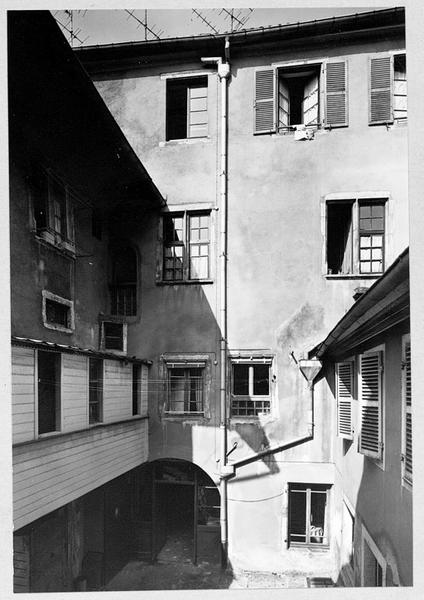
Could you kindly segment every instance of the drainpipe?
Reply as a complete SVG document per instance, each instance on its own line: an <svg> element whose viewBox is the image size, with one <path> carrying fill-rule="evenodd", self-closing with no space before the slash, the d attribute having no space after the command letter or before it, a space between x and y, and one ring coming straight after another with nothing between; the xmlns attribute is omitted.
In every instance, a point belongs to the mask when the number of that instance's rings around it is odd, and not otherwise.
<svg viewBox="0 0 424 600"><path fill-rule="evenodd" d="M227 489L227 477L221 477L227 465L227 205L228 201L227 192L227 138L228 124L227 105L228 83L230 75L230 66L228 61L229 51L229 38L225 40L225 63L221 57L209 57L201 58L202 63L216 63L220 82L221 97L220 108L221 117L220 140L220 201L219 205L220 219L220 252L219 261L220 283L220 293L219 322L221 335L220 344L220 466L221 473L220 486L220 518L222 562L223 569L227 566L228 552Z"/></svg>

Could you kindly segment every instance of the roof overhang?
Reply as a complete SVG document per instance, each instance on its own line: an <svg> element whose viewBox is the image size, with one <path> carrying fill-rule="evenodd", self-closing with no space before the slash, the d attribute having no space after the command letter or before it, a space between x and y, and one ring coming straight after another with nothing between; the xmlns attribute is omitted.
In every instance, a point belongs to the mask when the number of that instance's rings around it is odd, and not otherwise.
<svg viewBox="0 0 424 600"><path fill-rule="evenodd" d="M249 29L230 33L184 37L80 47L73 49L91 75L128 69L143 68L152 65L171 63L176 61L175 53L178 53L178 60L197 60L200 56L215 55L222 56L224 52L225 39L229 38L232 58L261 54L275 50L332 46L332 44L345 44L367 40L373 42L378 40L396 37L405 38L405 8L399 7L299 23Z"/></svg>
<svg viewBox="0 0 424 600"><path fill-rule="evenodd" d="M50 13L46 11L8 11L9 120L10 160L42 161L46 166L60 166L60 174L81 198L106 210L115 208L118 202L135 201L144 206L159 207L164 203L163 198L97 91L92 81L78 60Z"/></svg>
<svg viewBox="0 0 424 600"><path fill-rule="evenodd" d="M409 281L409 249L406 249L380 278L359 299L336 325L328 335L325 340L309 352L309 357L315 357L319 359L340 359L353 353L355 349L397 325L408 321L410 314Z"/></svg>

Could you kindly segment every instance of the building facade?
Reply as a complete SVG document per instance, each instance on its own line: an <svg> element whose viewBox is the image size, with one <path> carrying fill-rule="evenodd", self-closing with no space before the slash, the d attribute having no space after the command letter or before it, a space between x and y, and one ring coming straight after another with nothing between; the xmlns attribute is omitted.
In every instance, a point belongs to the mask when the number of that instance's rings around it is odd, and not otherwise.
<svg viewBox="0 0 424 600"><path fill-rule="evenodd" d="M403 9L392 9L352 16L229 34L80 48L76 52L131 145L144 162L166 198L167 206L149 225L150 236L141 239L136 225L126 233L142 255L157 257L141 273L143 293L141 323L133 326L131 352L145 354L153 361L149 390L150 442L149 461L180 460L200 466L221 489L221 544L228 544L229 560L234 567L260 569L301 568L305 573L328 574L338 580L342 544L337 453L329 433L336 427L332 390L321 385L313 392L299 369L309 352L355 302L354 297L375 282L408 244L406 68ZM399 584L409 584L410 573L399 568ZM210 519L210 533L218 534L217 519Z"/></svg>

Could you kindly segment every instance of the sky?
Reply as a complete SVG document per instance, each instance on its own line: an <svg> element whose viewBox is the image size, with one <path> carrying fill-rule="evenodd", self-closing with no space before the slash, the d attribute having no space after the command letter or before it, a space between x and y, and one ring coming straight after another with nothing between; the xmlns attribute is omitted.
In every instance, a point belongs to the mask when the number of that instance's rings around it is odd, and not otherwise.
<svg viewBox="0 0 424 600"><path fill-rule="evenodd" d="M72 10L73 30L77 37L74 41L73 46L103 44L145 40L145 29L123 9L107 10ZM306 21L367 11L374 10L376 6L360 7L346 6L342 8L255 8L252 13L249 9L234 8L234 14L241 20L246 17L245 28L283 24ZM213 33L213 29L207 25L190 9L147 9L147 21L149 28L162 38L188 36L202 34ZM219 8L213 9L198 9L202 16L220 33L231 30L229 15ZM56 19L70 29L70 17L63 11L52 11ZM145 22L145 9L136 9L133 13L137 18ZM147 33L148 39L153 39L153 34ZM65 35L70 38L69 34L64 30ZM231 9L226 7L227 12Z"/></svg>

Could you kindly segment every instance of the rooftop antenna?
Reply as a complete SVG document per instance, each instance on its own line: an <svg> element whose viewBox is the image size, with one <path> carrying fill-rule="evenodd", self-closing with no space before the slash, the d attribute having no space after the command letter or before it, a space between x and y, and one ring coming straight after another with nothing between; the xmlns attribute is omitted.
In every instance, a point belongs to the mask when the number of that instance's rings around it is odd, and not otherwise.
<svg viewBox="0 0 424 600"><path fill-rule="evenodd" d="M135 13L135 10L124 10L128 15L127 21L130 18L134 19L138 23L138 27L142 26L144 29L144 33L145 39L147 42L147 33L150 33L153 38L159 40L161 39L161 35L163 34L163 30L158 31L158 32L154 30L154 25L151 29L148 25L147 18L147 8L144 11L144 20L140 19Z"/></svg>
<svg viewBox="0 0 424 600"><path fill-rule="evenodd" d="M230 32L238 31L242 28L250 17L254 10L255 9L227 9L223 8L221 9L211 9L211 13L218 13L218 17L224 18L224 20L230 20ZM212 23L211 19L205 15L205 11L201 11L196 9L192 9L192 13L194 13L213 33L217 34L221 33L222 25Z"/></svg>
<svg viewBox="0 0 424 600"><path fill-rule="evenodd" d="M89 37L88 35L83 41L79 36L81 30L80 28L74 29L74 11L68 9L63 11L56 11L53 15L56 21L63 31L67 33L69 37L68 41L72 48L76 39L81 45L85 43ZM62 22L56 15L63 13L65 17L65 22ZM86 11L76 11L79 13L83 12L83 16L85 16Z"/></svg>
<svg viewBox="0 0 424 600"><path fill-rule="evenodd" d="M202 12L196 9L192 9L192 11L213 33L218 34L219 32L212 24L202 13Z"/></svg>

